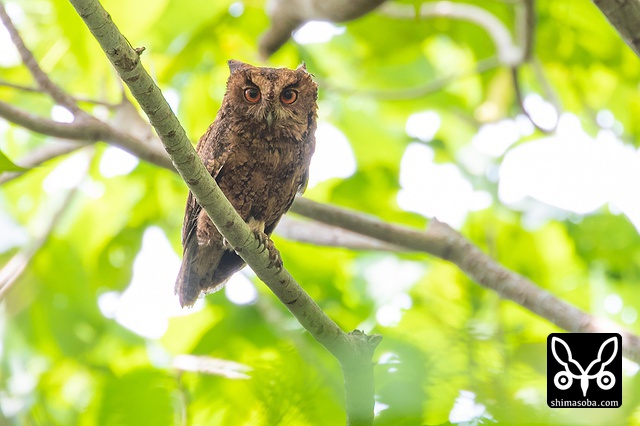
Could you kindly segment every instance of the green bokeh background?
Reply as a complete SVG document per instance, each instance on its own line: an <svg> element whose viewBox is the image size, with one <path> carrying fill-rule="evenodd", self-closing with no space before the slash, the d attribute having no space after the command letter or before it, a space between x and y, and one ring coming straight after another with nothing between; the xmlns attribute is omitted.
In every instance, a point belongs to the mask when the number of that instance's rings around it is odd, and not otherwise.
<svg viewBox="0 0 640 426"><path fill-rule="evenodd" d="M290 315L258 281L259 302L238 307L221 293L207 297L202 311L171 319L167 333L160 339L144 339L102 314L98 306L99 295L127 288L145 229L159 226L178 254L186 188L177 175L143 161L128 175L105 178L98 167L107 145L99 143L80 154L88 159L85 181L104 189L99 199L77 190L46 240L0 305L0 425L339 425L345 422L342 380L338 363L291 319ZM559 215L533 227L523 225L523 212L499 203L496 180L467 170L460 156L482 124L520 115L508 69L500 65L475 74L475 64L496 54L489 35L475 24L443 18L400 20L376 13L340 26L346 30L325 43L299 45L290 41L267 62L259 60L256 41L269 24L263 0L244 1L240 17L229 14L230 1L170 0L109 0L102 3L133 46L146 46L142 61L164 91L179 93L178 117L195 142L215 116L224 92L228 59L235 58L255 64L294 67L304 60L320 85L320 120L339 128L349 140L358 168L351 177L325 181L307 191L308 198L353 208L392 222L424 229L428 218L401 209L397 203L401 157L412 140L404 131L407 117L427 109L438 113L443 122L431 145L439 162L456 164L474 187L493 194L491 206L468 214L461 232L506 267L524 275L552 293L586 311L623 324L620 314L608 314L601 303L605 295L618 294L627 308L640 309L640 237L628 218L605 207L586 215ZM385 336L376 353L376 396L382 410L375 425L444 425L461 391L471 391L473 403L485 406L468 424L640 424L639 375L625 374L622 409L550 410L546 405L545 341L548 333L560 331L548 322L472 282L454 266L425 255L371 252L312 246L274 236L288 269L327 313L345 330L360 329ZM548 96L534 67L539 67L565 111L577 115L587 133L597 133L596 112L609 109L624 128L623 141L637 147L640 134L640 63L591 2L542 0L536 3L535 64L521 69L522 91ZM6 2L24 39L51 78L76 97L119 103L121 86L104 55L67 0L22 0ZM67 196L67 190L43 192L43 182L63 159L47 163L0 187L0 208L24 237L0 253L0 265L32 246ZM382 302L373 297L365 272L380 262L400 260L423 269L408 291L412 303L395 326L380 326L375 319ZM235 361L251 367L248 381L172 369L171 358L183 353ZM1 122L0 150L15 162L50 139ZM53 104L46 96L0 86L0 99L38 115L49 117ZM514 2L476 2L514 31ZM33 84L23 65L0 68L0 79L18 84ZM461 72L465 73L440 89L421 95L420 87ZM113 119L113 110L86 102L86 109ZM517 143L522 144L544 136L537 131ZM636 321L624 325L638 333L640 329Z"/></svg>

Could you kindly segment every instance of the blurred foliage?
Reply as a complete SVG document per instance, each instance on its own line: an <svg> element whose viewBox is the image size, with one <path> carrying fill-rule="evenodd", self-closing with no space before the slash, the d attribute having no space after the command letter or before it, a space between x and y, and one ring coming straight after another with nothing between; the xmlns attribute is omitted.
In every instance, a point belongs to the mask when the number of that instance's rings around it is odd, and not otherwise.
<svg viewBox="0 0 640 426"><path fill-rule="evenodd" d="M109 148L100 144L33 169L0 188L0 266L41 240L42 244L0 306L0 425L344 425L344 402L340 371L334 359L305 333L259 281L257 303L235 305L223 293L207 296L200 310L171 318L162 337L143 337L126 328L98 303L104 296L125 290L135 274L134 263L147 229L157 227L165 233L175 253L180 253L180 231L186 189L177 175L144 162L118 175L105 172ZM483 124L521 115L508 69L497 65L477 74L476 65L496 54L488 33L472 23L445 19L398 20L377 12L341 27L345 30L327 42L300 45L290 41L265 64L257 58L257 39L269 24L262 0L202 2L198 0L104 0L104 6L133 45L147 47L142 61L170 98L190 136L195 142L214 118L224 92L228 58L259 64L293 67L304 60L320 84L320 122L333 124L347 137L358 166L352 177L329 179L308 190L307 197L371 213L387 221L423 228L427 218L399 207L400 163L409 144L429 145L438 163L455 165L475 189L489 193L492 204L468 213L460 231L501 263L588 312L611 318L639 333L640 238L628 218L603 207L586 215L558 214L532 225L523 218L540 202L517 209L499 202L496 172L503 157L491 158L480 171L469 164L471 141ZM467 424L640 424L640 381L634 370L625 376L622 409L550 410L546 405L545 339L557 329L546 321L476 285L453 266L425 255L360 252L302 244L275 237L287 267L318 303L345 330L358 328L385 336L376 353L377 425L447 424L454 405L474 405ZM638 147L640 139L639 62L589 1L537 1L534 64L521 67L522 92L557 98L566 112L574 113L589 133L599 131L596 114L609 109L624 130L623 140ZM122 88L102 52L67 0L5 1L23 37L48 74L74 97L118 104ZM0 171L12 169L20 157L51 140L0 121ZM248 380L173 369L171 359L178 354L197 354L249 365ZM0 99L33 113L51 117L53 102L42 94L0 86ZM410 114L429 110L437 113L442 122L432 141L417 141L404 130ZM474 2L500 19L514 34L515 1ZM15 61L0 69L2 80L32 86L27 69ZM100 117L113 118L115 109L86 101L83 106ZM617 294L624 306L613 313L604 308L603 299ZM154 310L152 289L138 307ZM437 90L423 91L426 85L443 78L448 82ZM169 293L174 276L167 276L157 291ZM543 137L538 131L518 143ZM384 311L398 316L380 321Z"/></svg>

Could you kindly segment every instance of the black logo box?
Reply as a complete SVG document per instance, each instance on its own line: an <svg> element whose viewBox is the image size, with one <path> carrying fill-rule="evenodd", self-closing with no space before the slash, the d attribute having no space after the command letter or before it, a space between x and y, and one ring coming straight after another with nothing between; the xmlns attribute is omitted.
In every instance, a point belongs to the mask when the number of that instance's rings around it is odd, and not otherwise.
<svg viewBox="0 0 640 426"><path fill-rule="evenodd" d="M614 333L553 333L548 336L547 343L547 403L552 408L573 408L577 407L592 408L619 408L622 404L622 348L621 335Z"/></svg>

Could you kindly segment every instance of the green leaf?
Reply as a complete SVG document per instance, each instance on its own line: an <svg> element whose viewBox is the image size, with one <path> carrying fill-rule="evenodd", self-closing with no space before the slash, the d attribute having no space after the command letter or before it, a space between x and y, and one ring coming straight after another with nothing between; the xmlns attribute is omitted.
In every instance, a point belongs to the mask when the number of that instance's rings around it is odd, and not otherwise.
<svg viewBox="0 0 640 426"><path fill-rule="evenodd" d="M101 425L156 425L161 426L174 424L173 401L172 393L175 389L177 383L164 373L157 370L147 369L138 369L118 377L114 377L106 384L102 398L99 417Z"/></svg>
<svg viewBox="0 0 640 426"><path fill-rule="evenodd" d="M29 169L25 168L19 166L15 164L1 151L0 152L0 172L23 172Z"/></svg>

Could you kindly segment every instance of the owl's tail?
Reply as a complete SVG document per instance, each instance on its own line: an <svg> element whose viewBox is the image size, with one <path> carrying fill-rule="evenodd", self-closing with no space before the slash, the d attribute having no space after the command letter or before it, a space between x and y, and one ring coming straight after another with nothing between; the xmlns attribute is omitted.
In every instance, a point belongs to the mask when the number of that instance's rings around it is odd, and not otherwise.
<svg viewBox="0 0 640 426"><path fill-rule="evenodd" d="M212 292L221 288L224 283L215 283L214 280L215 271L225 251L222 247L216 244L210 245L199 245L196 238L190 238L184 248L184 254L180 270L175 285L175 292L178 296L181 307L192 306L203 291Z"/></svg>
<svg viewBox="0 0 640 426"><path fill-rule="evenodd" d="M214 243L210 245L199 245L196 238L190 238L185 245L182 263L175 285L175 293L179 295L179 300L182 307L191 306L196 302L201 293L208 294L222 289L230 277L245 266L244 261L232 250L225 249L221 243Z"/></svg>

